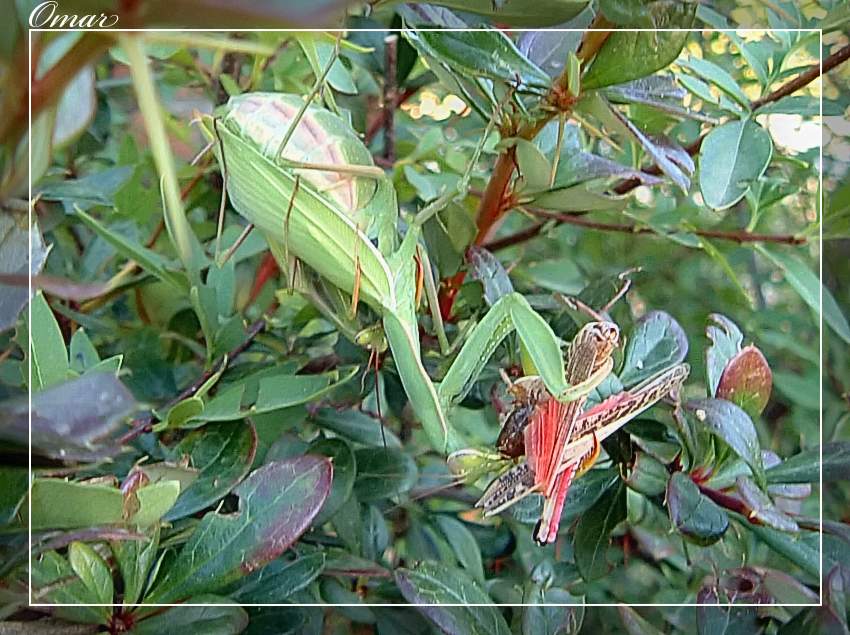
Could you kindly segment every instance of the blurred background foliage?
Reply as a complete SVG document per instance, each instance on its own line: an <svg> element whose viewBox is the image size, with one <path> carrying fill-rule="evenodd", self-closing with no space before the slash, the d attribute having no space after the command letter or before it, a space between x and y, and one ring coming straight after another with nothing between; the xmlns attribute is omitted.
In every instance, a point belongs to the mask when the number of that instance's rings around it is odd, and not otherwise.
<svg viewBox="0 0 850 635"><path fill-rule="evenodd" d="M25 19L36 2L18 1L0 36L3 111L0 164L0 421L4 462L0 475L3 617L23 632L323 633L327 632L847 633L850 376L849 364L850 145L846 2L689 2L620 0L474 1L431 4L319 2L222 4L193 0L121 4L121 27L350 28L343 46L320 100L346 117L395 184L403 211L418 210L461 177L497 104L514 103L514 117L533 116L541 94L509 95L512 76L487 76L488 61L524 59L554 79L588 34L520 30L544 25L573 28L678 27L701 29L673 43L671 33L601 43L583 85L614 104L621 118L579 104L566 117L555 186L533 184L552 169L559 130L552 120L529 145L494 132L472 174L470 194L426 226L425 241L441 286L441 304L451 340L483 312L505 277L568 339L577 316L553 304L554 293L577 295L598 307L616 286L616 275L638 266L629 295L611 313L630 337L650 310L671 314L687 336L692 370L684 399L712 397L707 326L720 349L737 327L768 363L771 380L749 390L770 399L750 414L768 476L764 490L735 481L748 472L729 437L697 442L708 454L690 457L668 408L656 408L606 444L604 460L575 484L555 547L537 548L521 511L485 521L470 511L479 489L446 486L445 458L428 451L391 364L378 377L363 372L371 353L347 340L302 297L291 295L256 231L239 243L245 224L228 208L220 242L232 257L204 281L216 290L213 326L174 279L186 273L166 226L160 189L161 160L139 107L138 63L106 33L33 35L33 90L28 94ZM306 95L334 51L334 33L159 31L143 38L191 232L207 254L215 247L222 179L192 119L242 92L256 89ZM455 416L472 441L492 444L498 425L492 397L501 390L497 370L519 364L516 342L508 339ZM465 49L445 33L385 40L394 28L482 26L498 27L517 46L515 59L483 37ZM499 201L495 222L482 225L482 204L497 161L513 147L519 174L510 206ZM224 602L353 604L334 608L92 608L97 602ZM30 271L38 276L27 325L26 293L28 142L32 144L34 218ZM27 501L26 389L36 393L33 441L38 481ZM32 522L36 561L32 583L36 601L81 606L27 610L26 523ZM421 320L426 364L436 378L446 369L430 319ZM760 603L760 607L580 607L584 602L687 603ZM738 148L723 136L699 144L707 132L743 118L757 110ZM368 608L360 602L481 602L474 608ZM63 12L113 12L112 2L60 2ZM819 256L825 285L823 332L817 326ZM498 256L469 264L466 253L473 242ZM823 495L823 578L818 580L820 499ZM236 509L254 519L246 529L226 521ZM821 438L826 460L822 492L817 467ZM774 92L810 73L791 96ZM491 604L520 602L539 606L498 609ZM836 61L824 76L816 68L820 59ZM333 457L333 481L326 462L305 455ZM819 602L808 610L778 605ZM712 502L693 482L718 494ZM36 368L27 386L28 355ZM34 106L28 137L28 96Z"/></svg>

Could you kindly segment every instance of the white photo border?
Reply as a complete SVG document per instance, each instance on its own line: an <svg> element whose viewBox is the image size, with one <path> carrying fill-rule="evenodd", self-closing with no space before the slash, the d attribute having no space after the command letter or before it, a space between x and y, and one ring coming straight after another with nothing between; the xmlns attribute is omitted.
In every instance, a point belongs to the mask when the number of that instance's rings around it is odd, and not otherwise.
<svg viewBox="0 0 850 635"><path fill-rule="evenodd" d="M728 32L743 33L750 32L769 33L774 32L819 33L819 58L820 72L816 81L821 85L819 100L819 125L821 133L819 149L817 216L819 228L818 260L819 294L819 469L819 601L815 603L763 604L753 603L572 603L548 603L542 604L520 603L442 603L438 604L420 603L279 603L262 604L229 602L212 604L194 603L105 603L89 604L67 603L33 603L32 574L32 500L28 495L28 606L37 608L66 607L218 607L376 607L396 608L413 607L527 607L534 606L557 607L616 607L620 606L641 607L692 607L735 608L772 606L781 607L823 607L824 595L823 544L823 381L824 340L823 317L823 205L824 201L823 180L823 29L819 28L800 29L744 28L717 29L713 28L697 28L645 29L641 28L617 29L618 32ZM28 165L29 258L32 263L33 233L32 142L32 59L33 33L46 32L105 32L128 33L134 32L221 33L244 32L384 32L399 29L381 29L361 28L339 29L303 28L299 29L261 28L222 29L208 28L99 28L76 29L28 28L27 32L28 44ZM28 471L30 486L33 478L32 458L32 358L28 353L28 390L29 408ZM511 32L579 32L600 31L600 29L528 28L512 28ZM487 31L491 29L424 28L420 31ZM29 298L33 296L32 271L28 265L28 286ZM30 302L27 309L28 324L32 322L32 307ZM28 327L28 345L32 350L32 330Z"/></svg>

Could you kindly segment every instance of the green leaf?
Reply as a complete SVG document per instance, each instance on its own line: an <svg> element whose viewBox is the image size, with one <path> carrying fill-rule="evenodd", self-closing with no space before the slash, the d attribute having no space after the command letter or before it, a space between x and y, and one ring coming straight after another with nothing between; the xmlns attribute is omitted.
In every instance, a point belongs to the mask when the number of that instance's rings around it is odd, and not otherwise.
<svg viewBox="0 0 850 635"><path fill-rule="evenodd" d="M588 582L600 579L609 573L610 567L607 557L611 534L616 526L627 517L625 484L621 482L618 486L607 490L580 519L576 528L574 541L575 561L581 577Z"/></svg>
<svg viewBox="0 0 850 635"><path fill-rule="evenodd" d="M786 279L808 306L819 315L820 309L820 293L823 297L823 319L846 343L850 344L850 325L829 289L822 285L818 278L804 262L794 255L777 250L759 246L758 251L783 270Z"/></svg>
<svg viewBox="0 0 850 635"><path fill-rule="evenodd" d="M742 199L751 183L760 178L764 173L770 161L773 151L773 144L770 136L761 126L751 119L727 122L714 128L705 138L701 146L699 156L699 179L700 191L706 205L715 210L727 209Z"/></svg>
<svg viewBox="0 0 850 635"><path fill-rule="evenodd" d="M246 476L253 462L257 446L257 438L255 428L250 423L235 423L210 424L202 429L188 434L171 452L176 461L189 458L189 465L197 471L197 476L189 486L181 492L175 504L165 516L165 520L175 520L195 513L211 505L223 497Z"/></svg>
<svg viewBox="0 0 850 635"><path fill-rule="evenodd" d="M135 505L129 505L119 488L97 484L67 481L60 479L36 479L30 491L32 510L31 525L34 530L49 529L67 529L97 525L105 525L123 523L147 526L158 521L173 504L179 493L179 483L175 481L162 481L135 490Z"/></svg>
<svg viewBox="0 0 850 635"><path fill-rule="evenodd" d="M718 386L723 373L730 361L740 352L743 335L735 323L720 313L713 313L708 316L711 323L706 327L706 334L711 343L706 352L706 374L708 382L709 396L716 396Z"/></svg>
<svg viewBox="0 0 850 635"><path fill-rule="evenodd" d="M177 606L139 621L128 633L128 635L160 635L164 633L179 633L183 635L237 635L244 632L250 621L245 609L238 606L224 605L232 602L229 598L206 594L189 598L187 602L196 606Z"/></svg>
<svg viewBox="0 0 850 635"><path fill-rule="evenodd" d="M398 495L407 491L415 484L418 476L418 471L415 463L409 455L395 448L379 448L361 448L355 452L355 460L357 468L357 476L353 490L359 500L365 502L373 501Z"/></svg>
<svg viewBox="0 0 850 635"><path fill-rule="evenodd" d="M318 426L353 442L368 446L382 446L385 440L388 448L401 448L401 443L393 431L388 429L382 429L382 424L379 420L352 409L340 411L330 408L323 408L314 415L312 421Z"/></svg>
<svg viewBox="0 0 850 635"><path fill-rule="evenodd" d="M636 452L630 472L624 481L631 489L650 497L659 495L667 489L669 474L665 465L647 453L641 452Z"/></svg>
<svg viewBox="0 0 850 635"><path fill-rule="evenodd" d="M736 481L737 490L742 500L749 508L748 517L749 521L756 521L763 525L787 532L799 532L799 527L795 521L776 506L767 494L760 489L753 481L746 476L739 476Z"/></svg>
<svg viewBox="0 0 850 635"><path fill-rule="evenodd" d="M30 344L29 348L32 367L32 383L30 387L33 392L41 390L64 381L69 378L69 362L65 342L55 317L50 307L41 292L37 292L31 301L29 329Z"/></svg>
<svg viewBox="0 0 850 635"><path fill-rule="evenodd" d="M685 359L688 351L687 337L680 325L672 316L662 311L651 311L641 318L630 335L626 346L624 364L618 376L625 387L633 386L665 369L680 363Z"/></svg>
<svg viewBox="0 0 850 635"><path fill-rule="evenodd" d="M749 100L746 95L732 76L721 67L712 62L692 56L678 61L679 65L690 70L704 79L712 83L735 100L744 107L749 109Z"/></svg>
<svg viewBox="0 0 850 635"><path fill-rule="evenodd" d="M32 593L36 602L52 604L70 604L79 606L55 608L53 612L56 617L74 622L98 624L106 624L111 616L111 608L89 606L85 605L98 604L99 600L94 591L79 578L67 560L54 551L49 551L32 558Z"/></svg>
<svg viewBox="0 0 850 635"><path fill-rule="evenodd" d="M41 271L48 254L41 232L35 223L30 228L26 221L26 217L18 218L8 212L0 215L0 273L25 276L29 274L36 275ZM12 327L30 297L28 287L0 284L0 332Z"/></svg>
<svg viewBox="0 0 850 635"><path fill-rule="evenodd" d="M513 86L520 80L519 90L529 90L540 93L549 87L550 80L548 75L524 56L504 33L498 30L487 29L480 31L419 31L405 30L404 35L414 46L423 45L429 53L446 64L463 77L479 77L502 81Z"/></svg>
<svg viewBox="0 0 850 635"><path fill-rule="evenodd" d="M818 550L810 546L803 538L804 534L793 535L765 526L750 523L739 517L743 526L757 536L766 544L775 551L788 559L810 575L819 578L820 574L820 554Z"/></svg>
<svg viewBox="0 0 850 635"><path fill-rule="evenodd" d="M127 605L136 603L140 600L148 582L149 574L156 558L159 541L159 530L155 529L147 540L130 540L114 541L111 546L114 555L120 572L123 585L123 603Z"/></svg>
<svg viewBox="0 0 850 635"><path fill-rule="evenodd" d="M68 556L71 567L96 600L96 603L111 604L113 600L113 584L111 571L103 558L88 545L78 541L74 541L69 545Z"/></svg>
<svg viewBox="0 0 850 635"><path fill-rule="evenodd" d="M90 372L78 378L59 384L33 394L30 425L30 410L27 396L0 402L0 439L26 447L31 434L34 453L66 461L96 461L111 457L119 452L120 448L113 436L124 420L135 408L135 402L127 389L112 372Z"/></svg>
<svg viewBox="0 0 850 635"><path fill-rule="evenodd" d="M579 184L572 186L547 190L535 196L532 202L537 206L554 211L563 211L567 212L576 211L621 210L627 206L628 200L621 198L613 197L600 192L593 191L588 185Z"/></svg>
<svg viewBox="0 0 850 635"><path fill-rule="evenodd" d="M472 578L483 585L485 579L481 551L473 534L463 523L455 518L444 515L438 515L435 519L436 523L450 544L458 561Z"/></svg>
<svg viewBox="0 0 850 635"><path fill-rule="evenodd" d="M361 543L363 555L366 559L377 562L381 561L384 553L389 545L390 539L388 524L381 509L377 506L373 504L367 506L368 510L367 516L363 519Z"/></svg>
<svg viewBox="0 0 850 635"><path fill-rule="evenodd" d="M777 113L792 114L798 114L806 117L821 116L821 99L810 95L791 95L774 102L769 103L761 107L757 111L758 114L773 114ZM823 100L823 116L842 116L843 112L838 102Z"/></svg>
<svg viewBox="0 0 850 635"><path fill-rule="evenodd" d="M666 67L677 58L687 39L689 33L682 31L614 31L607 39L582 79L582 90L599 88L644 77ZM689 28L695 15L696 6L688 3L679 3L669 10L665 18L659 21L656 28Z"/></svg>
<svg viewBox="0 0 850 635"><path fill-rule="evenodd" d="M110 486L72 482L59 479L35 479L30 492L32 511L31 526L34 531L46 529L63 529L120 523L123 519L124 497L119 489Z"/></svg>
<svg viewBox="0 0 850 635"><path fill-rule="evenodd" d="M565 590L552 585L554 571L549 561L543 561L532 570L530 577L523 590L522 602L527 605L522 610L521 635L564 635L568 633L578 633L582 625L585 610L581 605L581 598L573 596Z"/></svg>
<svg viewBox="0 0 850 635"><path fill-rule="evenodd" d="M771 393L772 383L772 372L762 352L756 347L751 345L746 347L729 360L721 376L716 393L716 397L734 403L742 408L751 418L756 419L762 412L767 404Z"/></svg>
<svg viewBox="0 0 850 635"><path fill-rule="evenodd" d="M714 604L721 604L716 587L704 587L697 593L697 600L698 604L696 612L696 626L698 635L749 635L760 630L758 615L755 608L749 607L725 606L721 605L714 607L709 605ZM722 601L726 603L726 597ZM730 597L729 602L734 600Z"/></svg>
<svg viewBox="0 0 850 635"><path fill-rule="evenodd" d="M543 0L530 4L522 0L501 0L495 3L490 0L437 0L428 4L482 16L488 17L495 23L521 27L533 27L537 28L561 25L575 17L588 6L589 0ZM419 9L424 5L413 5ZM433 26L453 26L437 24Z"/></svg>
<svg viewBox="0 0 850 635"><path fill-rule="evenodd" d="M70 369L78 373L81 373L94 366L101 361L99 356L84 328L78 328L71 337L71 341L69 347L69 355Z"/></svg>
<svg viewBox="0 0 850 635"><path fill-rule="evenodd" d="M724 441L750 466L757 481L762 486L765 481L759 439L754 425L749 415L738 406L728 401L721 399L689 400L685 405L686 410L691 413L715 435Z"/></svg>
<svg viewBox="0 0 850 635"><path fill-rule="evenodd" d="M188 290L188 282L183 274L170 270L167 262L160 254L127 239L114 232L93 217L77 207L76 215L86 226L112 246L123 256L138 263L141 268L173 287L178 291L184 293Z"/></svg>
<svg viewBox="0 0 850 635"><path fill-rule="evenodd" d="M676 472L671 476L667 489L666 500L670 519L676 529L684 536L699 545L709 545L719 540L727 531L729 524L729 518L725 511L710 499L701 493L698 487L686 473Z"/></svg>
<svg viewBox="0 0 850 635"><path fill-rule="evenodd" d="M43 200L72 202L82 206L114 206L116 193L123 187L134 174L133 166L123 165L90 174L81 178L43 183L37 190Z"/></svg>
<svg viewBox="0 0 850 635"><path fill-rule="evenodd" d="M233 491L240 499L239 511L224 515L213 512L207 513L166 571L161 573L146 602L167 603L221 588L263 566L280 555L309 527L328 495L332 478L332 465L325 457L302 456L284 461L270 463L255 471Z"/></svg>
<svg viewBox="0 0 850 635"><path fill-rule="evenodd" d="M510 635L510 628L501 613L484 590L462 570L431 562L424 562L409 568L398 568L395 573L395 581L404 598L412 604L417 604L417 609L443 632L449 635ZM445 606L448 604L459 604L462 606Z"/></svg>
<svg viewBox="0 0 850 635"><path fill-rule="evenodd" d="M2 466L0 470L0 526L10 524L21 512L21 505L25 500L29 483L28 470L23 467L19 468Z"/></svg>
<svg viewBox="0 0 850 635"><path fill-rule="evenodd" d="M469 272L472 277L483 284L485 300L491 307L501 297L514 291L510 278L503 265L492 253L481 247L471 246L467 251L467 259L470 267Z"/></svg>
<svg viewBox="0 0 850 635"><path fill-rule="evenodd" d="M625 628L629 635L662 635L662 632L642 616L634 609L626 605L620 605L618 608L619 614Z"/></svg>
<svg viewBox="0 0 850 635"><path fill-rule="evenodd" d="M294 560L279 558L249 575L226 594L235 601L248 604L271 604L284 602L293 595L306 588L321 574L325 566L325 553L318 552L300 556Z"/></svg>
<svg viewBox="0 0 850 635"><path fill-rule="evenodd" d="M357 366L327 373L312 375L295 375L286 370L263 371L221 389L206 405L203 412L190 421L188 425L197 425L202 422L219 421L228 421L279 410L312 401L353 378L358 372ZM243 398L249 382L256 385L256 397L250 405L245 403Z"/></svg>
<svg viewBox="0 0 850 635"><path fill-rule="evenodd" d="M529 191L533 192L548 189L551 167L548 160L535 144L525 139L516 138L511 140L514 144L516 149L516 157L518 168L518 173L522 179L517 186L517 192Z"/></svg>
<svg viewBox="0 0 850 635"><path fill-rule="evenodd" d="M169 409L163 421L155 427L155 432L160 432L170 428L177 428L181 427L188 421L201 415L204 409L204 401L199 397L195 396L191 396L177 403Z"/></svg>
<svg viewBox="0 0 850 635"><path fill-rule="evenodd" d="M820 480L822 470L824 483L850 480L850 441L836 441L824 444L821 452L820 446L808 448L767 470L766 475L767 483L812 483Z"/></svg>
<svg viewBox="0 0 850 635"><path fill-rule="evenodd" d="M324 39L323 34L306 32L296 34L296 38L310 64L314 74L319 78L330 62L334 49L334 44ZM338 57L334 62L325 80L336 90L344 94L355 95L358 91L351 74Z"/></svg>
<svg viewBox="0 0 850 635"><path fill-rule="evenodd" d="M334 469L331 491L320 512L314 522L315 526L320 526L329 521L351 495L354 485L357 472L357 465L354 454L348 444L344 440L329 438L320 438L309 446L307 450L309 454L326 456L330 458Z"/></svg>
<svg viewBox="0 0 850 635"><path fill-rule="evenodd" d="M180 482L175 480L167 480L151 484L134 491L139 507L130 519L132 523L144 528L156 523L172 508L180 493Z"/></svg>

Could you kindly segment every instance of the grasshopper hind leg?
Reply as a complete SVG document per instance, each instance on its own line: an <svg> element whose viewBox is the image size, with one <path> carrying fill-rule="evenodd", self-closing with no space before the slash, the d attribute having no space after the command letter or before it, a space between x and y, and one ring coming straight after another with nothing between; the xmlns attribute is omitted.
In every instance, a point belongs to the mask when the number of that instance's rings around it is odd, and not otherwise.
<svg viewBox="0 0 850 635"><path fill-rule="evenodd" d="M485 517L495 515L536 491L534 473L526 462L513 467L496 478L488 487L475 506L483 508Z"/></svg>

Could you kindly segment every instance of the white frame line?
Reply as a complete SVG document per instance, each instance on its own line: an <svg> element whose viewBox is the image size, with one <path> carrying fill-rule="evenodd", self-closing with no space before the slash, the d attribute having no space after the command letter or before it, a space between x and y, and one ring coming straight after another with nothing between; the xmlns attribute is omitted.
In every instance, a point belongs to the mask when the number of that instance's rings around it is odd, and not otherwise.
<svg viewBox="0 0 850 635"><path fill-rule="evenodd" d="M819 228L819 279L821 283L819 291L819 448L820 452L819 479L819 516L820 526L819 541L820 579L818 603L765 604L741 603L710 604L702 603L587 603L575 604L547 603L542 606L561 607L615 607L619 606L642 607L705 607L724 608L777 606L782 607L814 607L823 605L824 592L823 547L823 306L823 125L823 29L780 29L762 28L656 29L631 28L617 30L621 32L702 32L707 30L720 33L733 32L786 32L819 34L820 94L819 112L821 137L819 147L819 191L817 212ZM218 606L241 607L389 607L395 608L444 606L449 607L526 607L541 605L524 603L473 604L457 603L430 604L426 603L283 603L261 604L226 603L215 604L181 603L156 604L152 603L117 604L34 603L32 585L32 500L28 495L28 607L56 607L199 607ZM48 32L190 32L213 33L254 32L384 32L391 29L366 28L336 29L304 28L297 29L259 28L226 29L204 28L121 28L98 29L28 28L28 192L29 200L28 211L29 221L28 244L30 263L32 259L33 236L32 197L32 53L33 33ZM33 477L32 460L32 360L28 351L29 444L28 453L28 471L30 483ZM512 32L588 32L602 29L526 28L512 28ZM439 32L444 31L459 32L492 30L485 28L424 28L419 31ZM31 298L33 293L31 268L27 267L28 273L28 290ZM32 306L28 301L27 318L31 325ZM32 330L28 327L28 345L32 348Z"/></svg>

